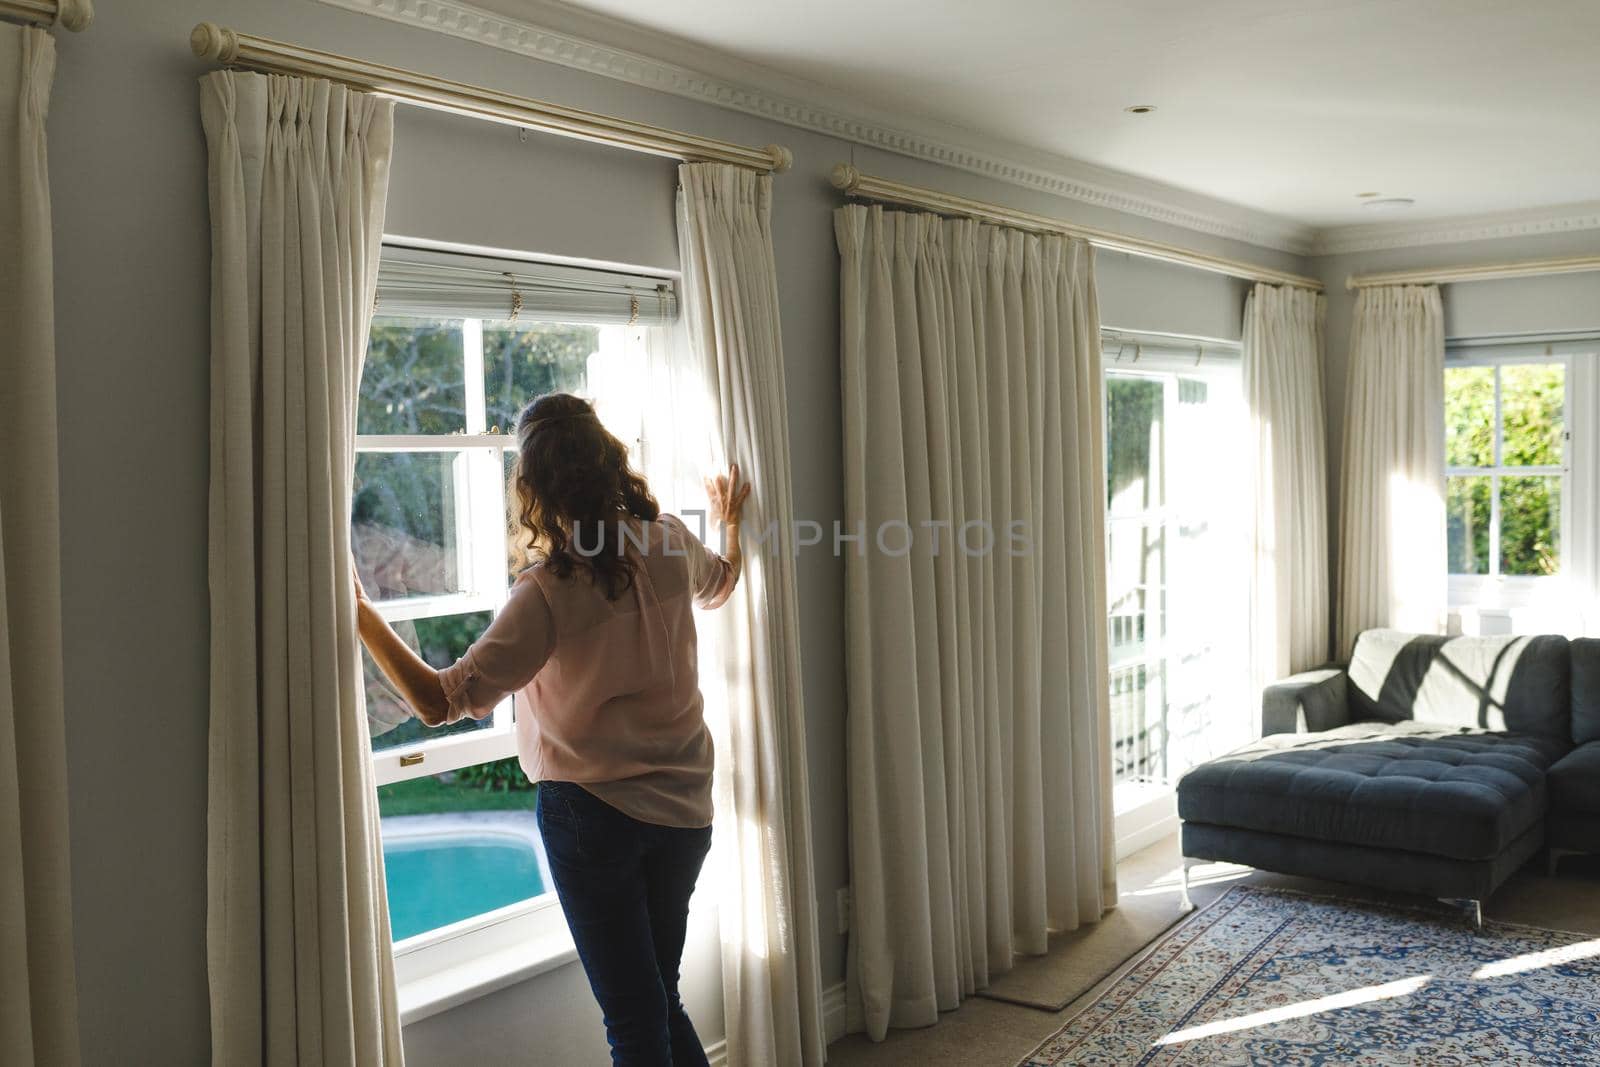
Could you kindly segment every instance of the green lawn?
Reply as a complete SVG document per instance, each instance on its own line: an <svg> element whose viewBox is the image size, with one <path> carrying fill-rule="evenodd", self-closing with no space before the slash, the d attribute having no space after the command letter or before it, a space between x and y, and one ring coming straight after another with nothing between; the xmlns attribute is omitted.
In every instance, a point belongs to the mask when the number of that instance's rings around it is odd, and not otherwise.
<svg viewBox="0 0 1600 1067"><path fill-rule="evenodd" d="M435 776L428 776L379 787L377 791L382 816L464 812L476 810L534 810L537 790L528 785L508 791L486 790L481 784L460 782L444 783Z"/></svg>

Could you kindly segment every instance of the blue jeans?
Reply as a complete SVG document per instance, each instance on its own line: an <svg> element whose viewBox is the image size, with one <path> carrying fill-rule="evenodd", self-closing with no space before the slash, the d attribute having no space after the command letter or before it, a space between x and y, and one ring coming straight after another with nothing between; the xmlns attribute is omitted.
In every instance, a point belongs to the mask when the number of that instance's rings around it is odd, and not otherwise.
<svg viewBox="0 0 1600 1067"><path fill-rule="evenodd" d="M706 1067L706 1054L679 997L679 966L685 939L689 900L711 842L711 828L687 829L650 824L629 817L573 783L545 781L538 785L537 816L555 887L590 985L603 1013L613 1064L624 1067Z"/></svg>

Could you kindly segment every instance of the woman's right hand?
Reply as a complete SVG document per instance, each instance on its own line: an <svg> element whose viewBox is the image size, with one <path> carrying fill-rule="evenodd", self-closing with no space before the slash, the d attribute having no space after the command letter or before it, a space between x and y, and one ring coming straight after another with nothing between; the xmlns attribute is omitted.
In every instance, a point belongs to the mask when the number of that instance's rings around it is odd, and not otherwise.
<svg viewBox="0 0 1600 1067"><path fill-rule="evenodd" d="M713 518L724 526L737 527L741 520L742 510L751 490L750 482L742 480L739 467L736 463L730 465L727 473L704 480Z"/></svg>

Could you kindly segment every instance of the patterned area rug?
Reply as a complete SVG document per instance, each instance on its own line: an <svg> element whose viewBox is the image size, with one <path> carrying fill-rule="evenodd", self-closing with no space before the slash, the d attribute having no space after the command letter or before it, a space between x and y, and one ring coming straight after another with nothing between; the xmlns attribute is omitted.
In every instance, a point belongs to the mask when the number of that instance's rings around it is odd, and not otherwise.
<svg viewBox="0 0 1600 1067"><path fill-rule="evenodd" d="M1306 1067L1334 1064L1433 1067L1468 1065L1600 1064L1600 938L1489 921L1479 934L1457 913L1415 911L1239 885L1181 925L1027 1058L1020 1067L1171 1065Z"/></svg>

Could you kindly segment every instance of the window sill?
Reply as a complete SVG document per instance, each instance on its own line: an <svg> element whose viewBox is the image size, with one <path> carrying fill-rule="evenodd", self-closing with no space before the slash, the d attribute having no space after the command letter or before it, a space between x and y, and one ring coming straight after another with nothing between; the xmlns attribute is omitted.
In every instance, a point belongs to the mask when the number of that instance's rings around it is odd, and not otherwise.
<svg viewBox="0 0 1600 1067"><path fill-rule="evenodd" d="M402 1025L411 1024L576 961L578 956L569 932L562 921L557 929L554 925L497 949L427 973L400 979L398 996Z"/></svg>

